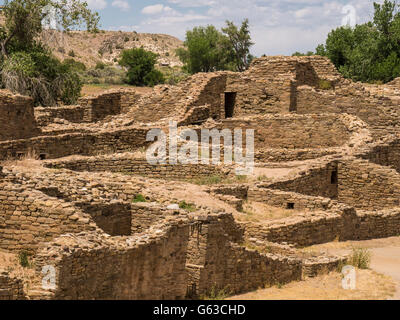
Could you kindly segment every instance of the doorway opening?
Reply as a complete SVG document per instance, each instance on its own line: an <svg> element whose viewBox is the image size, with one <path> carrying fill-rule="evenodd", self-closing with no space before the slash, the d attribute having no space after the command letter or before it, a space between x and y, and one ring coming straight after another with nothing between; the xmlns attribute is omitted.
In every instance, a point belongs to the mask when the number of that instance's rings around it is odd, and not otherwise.
<svg viewBox="0 0 400 320"><path fill-rule="evenodd" d="M232 118L234 114L234 110L236 98L236 92L225 92L225 118Z"/></svg>

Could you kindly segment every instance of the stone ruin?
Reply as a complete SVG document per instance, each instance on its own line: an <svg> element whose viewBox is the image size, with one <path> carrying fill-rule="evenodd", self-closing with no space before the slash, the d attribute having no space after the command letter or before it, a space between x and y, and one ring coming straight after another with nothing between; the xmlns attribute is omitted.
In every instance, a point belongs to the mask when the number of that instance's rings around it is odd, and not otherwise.
<svg viewBox="0 0 400 320"><path fill-rule="evenodd" d="M174 86L156 86L151 94L141 95L131 89L111 90L97 96L81 98L76 106L35 107L30 98L0 90L0 156L2 163L0 179L0 253L16 254L29 253L33 270L29 276L19 273L12 267L0 269L0 299L189 299L207 295L214 289L228 289L231 294L245 293L269 285L282 284L316 275L322 270L333 270L346 261L344 256L305 256L297 249L326 242L380 238L400 235L400 80L384 85L367 85L343 79L328 59L321 57L276 57L257 58L244 73L225 72L199 73ZM244 179L235 176L234 165L171 164L151 165L145 160L146 133L153 128L167 128L170 120L176 121L181 129L255 128L255 151L256 167L253 175ZM286 213L283 217L253 219L244 208L248 203ZM43 287L44 270L50 266L55 270L55 287ZM197 183L217 176L213 183ZM145 202L136 201L139 194L146 198ZM183 201L192 205L176 207Z"/></svg>

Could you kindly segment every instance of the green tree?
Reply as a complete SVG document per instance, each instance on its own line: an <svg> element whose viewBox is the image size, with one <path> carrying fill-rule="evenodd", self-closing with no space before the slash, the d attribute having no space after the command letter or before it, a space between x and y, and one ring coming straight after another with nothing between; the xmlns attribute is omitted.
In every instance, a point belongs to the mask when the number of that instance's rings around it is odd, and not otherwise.
<svg viewBox="0 0 400 320"><path fill-rule="evenodd" d="M177 54L185 66L186 71L193 74L199 72L211 72L221 70L228 68L227 64L231 59L227 58L233 54L232 49L229 45L227 38L213 26L210 25L206 27L196 27L192 30L186 32L186 38L184 44L185 48L181 48L177 50Z"/></svg>
<svg viewBox="0 0 400 320"><path fill-rule="evenodd" d="M132 85L141 86L153 86L160 83L164 83L164 78L163 74L159 71L155 69L155 64L157 60L157 56L154 52L147 51L142 48L132 48L134 49L123 50L119 62L120 65L127 68L127 82Z"/></svg>
<svg viewBox="0 0 400 320"><path fill-rule="evenodd" d="M196 27L192 30L186 32L186 38L184 44L185 48L178 49L176 53L185 66L185 70L191 74L199 72L212 72L221 70L242 71L246 70L254 57L249 52L252 45L249 28L248 20L246 19L239 28L229 21L226 22L227 26L220 31L211 25L204 27Z"/></svg>
<svg viewBox="0 0 400 320"><path fill-rule="evenodd" d="M250 47L254 44L251 40L250 32L249 27L249 20L245 19L242 23L241 27L239 29L232 21L226 21L226 28L222 28L222 32L229 38L229 42L233 49L235 58L234 59L235 64L238 71L244 71L249 67L252 57L250 54Z"/></svg>
<svg viewBox="0 0 400 320"><path fill-rule="evenodd" d="M400 76L400 19L399 6L394 2L386 0L381 4L374 3L374 16L372 21L353 27L341 27L331 31L328 35L325 44L317 47L317 54L328 56L343 75L356 81L372 82L379 81L388 82Z"/></svg>
<svg viewBox="0 0 400 320"><path fill-rule="evenodd" d="M54 105L58 100L70 105L78 99L82 85L75 69L68 60L64 64L56 59L46 47L38 40L43 28L43 23L52 15L60 27L61 31L67 32L73 28L85 24L89 31L96 31L99 19L98 14L90 11L87 7L87 3L76 0L5 0L3 12L5 19L5 25L0 28L0 87L26 95L32 96L36 104Z"/></svg>

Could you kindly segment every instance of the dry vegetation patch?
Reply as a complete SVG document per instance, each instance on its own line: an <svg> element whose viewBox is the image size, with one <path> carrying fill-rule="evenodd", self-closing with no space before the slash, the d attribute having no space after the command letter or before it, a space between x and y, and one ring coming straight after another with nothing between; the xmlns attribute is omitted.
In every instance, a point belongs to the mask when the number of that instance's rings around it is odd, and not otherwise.
<svg viewBox="0 0 400 320"><path fill-rule="evenodd" d="M395 289L395 284L391 278L380 274L370 270L357 270L356 275L356 290L346 290L342 288L342 275L335 272L313 278L309 278L299 282L294 282L286 285L273 287L229 298L229 300L385 300L393 296Z"/></svg>

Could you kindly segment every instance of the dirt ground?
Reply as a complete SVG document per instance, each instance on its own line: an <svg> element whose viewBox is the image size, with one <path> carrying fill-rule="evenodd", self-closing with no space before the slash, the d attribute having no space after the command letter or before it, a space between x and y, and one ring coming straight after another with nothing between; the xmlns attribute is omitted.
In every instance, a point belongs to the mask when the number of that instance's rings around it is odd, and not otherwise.
<svg viewBox="0 0 400 320"><path fill-rule="evenodd" d="M395 291L395 285L393 281L390 277L383 275L371 270L357 270L356 276L357 282L357 286L356 290L346 290L342 288L342 274L334 272L329 274L307 279L303 281L290 283L281 287L272 287L241 295L231 297L227 300L385 300L391 298Z"/></svg>
<svg viewBox="0 0 400 320"><path fill-rule="evenodd" d="M148 87L137 87L126 85L121 85L101 84L95 84L89 85L87 84L83 86L81 93L82 96L86 96L99 94L107 90L112 89L129 88L133 88L139 93L144 94L152 92L152 88Z"/></svg>
<svg viewBox="0 0 400 320"><path fill-rule="evenodd" d="M336 242L313 246L303 250L318 252L325 252L329 254L344 254L350 252L354 248L367 248L371 253L371 269L392 278L396 286L396 291L394 295L391 299L400 300L400 237L391 237L391 238L368 240L364 241L358 241Z"/></svg>

